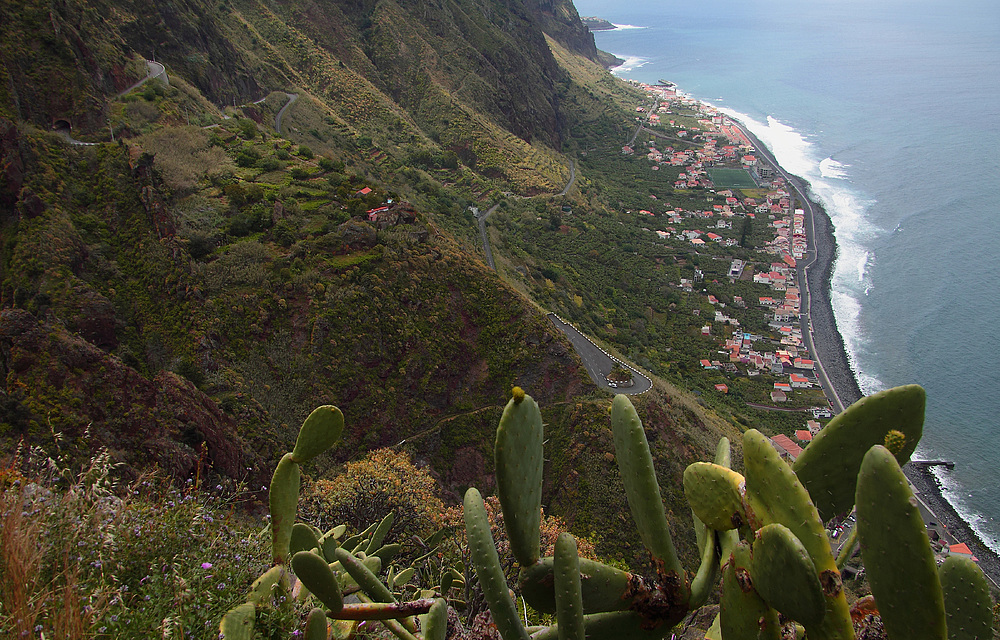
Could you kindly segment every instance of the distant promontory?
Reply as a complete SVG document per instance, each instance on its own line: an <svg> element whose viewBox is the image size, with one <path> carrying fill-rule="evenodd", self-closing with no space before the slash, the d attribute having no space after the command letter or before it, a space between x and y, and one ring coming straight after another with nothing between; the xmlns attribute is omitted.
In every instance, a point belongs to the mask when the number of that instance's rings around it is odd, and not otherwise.
<svg viewBox="0 0 1000 640"><path fill-rule="evenodd" d="M605 19L593 16L585 17L581 16L580 20L592 31L612 30L616 28L614 24Z"/></svg>

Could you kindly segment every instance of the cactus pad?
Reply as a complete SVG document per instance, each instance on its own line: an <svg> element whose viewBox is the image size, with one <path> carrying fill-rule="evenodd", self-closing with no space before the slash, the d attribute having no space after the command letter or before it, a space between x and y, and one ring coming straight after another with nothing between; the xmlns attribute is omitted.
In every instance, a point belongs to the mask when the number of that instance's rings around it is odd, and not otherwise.
<svg viewBox="0 0 1000 640"><path fill-rule="evenodd" d="M572 534L563 531L556 540L554 554L554 586L559 640L586 640L581 584L580 565L576 541Z"/></svg>
<svg viewBox="0 0 1000 640"><path fill-rule="evenodd" d="M301 464L325 451L339 440L344 426L344 417L340 409L332 405L325 405L317 408L307 417L300 429L291 457L297 462Z"/></svg>
<svg viewBox="0 0 1000 640"><path fill-rule="evenodd" d="M799 456L793 465L794 470L809 492L824 521L840 513L849 511L854 502L856 481L863 457L872 446L883 444L890 431L896 430L903 435L903 445L895 457L901 466L906 463L921 438L924 417L925 391L918 385L907 385L886 390L861 399L839 414L824 427Z"/></svg>
<svg viewBox="0 0 1000 640"><path fill-rule="evenodd" d="M227 640L249 640L253 637L255 617L255 606L251 603L245 603L228 611L220 622L220 635Z"/></svg>
<svg viewBox="0 0 1000 640"><path fill-rule="evenodd" d="M630 591L630 586L637 578L629 573L596 561L580 558L579 560L583 606L586 613L595 613L628 609L634 599L630 596L626 598L626 593ZM554 581L554 558L542 558L538 563L520 571L519 584L523 597L533 608L544 613L556 613L556 604L553 587Z"/></svg>
<svg viewBox="0 0 1000 640"><path fill-rule="evenodd" d="M628 396L620 394L613 399L611 419L616 458L625 489L628 503L642 541L668 578L672 575L677 584L676 604L685 609L689 593L685 578L672 541L650 452L643 426Z"/></svg>
<svg viewBox="0 0 1000 640"><path fill-rule="evenodd" d="M465 494L464 503L464 517L472 562L495 623L504 640L529 640L527 632L521 624L517 610L511 597L492 536L484 502L478 490L471 487Z"/></svg>
<svg viewBox="0 0 1000 640"><path fill-rule="evenodd" d="M917 502L895 458L884 446L876 445L864 456L857 483L856 503L857 523L862 555L868 578L884 627L890 638L907 638L913 640L944 640L947 636L942 592L933 554Z"/></svg>
<svg viewBox="0 0 1000 640"><path fill-rule="evenodd" d="M277 465L272 477L269 494L269 503L271 518L272 548L273 561L277 564L287 564L292 528L295 519L300 485L300 466L292 459L292 454L288 453L284 455Z"/></svg>
<svg viewBox="0 0 1000 640"><path fill-rule="evenodd" d="M788 618L800 622L808 628L820 623L825 615L824 597L815 566L802 544L786 526L776 523L761 527L752 545L751 573L756 590L769 605Z"/></svg>
<svg viewBox="0 0 1000 640"><path fill-rule="evenodd" d="M343 599L339 582L324 558L310 551L301 551L292 556L292 567L296 575L302 582L334 615L343 608Z"/></svg>
<svg viewBox="0 0 1000 640"><path fill-rule="evenodd" d="M289 552L291 556L300 551L307 551L320 547L320 543L315 534L314 529L307 524L300 522L296 522L292 527L292 531L289 546Z"/></svg>
<svg viewBox="0 0 1000 640"><path fill-rule="evenodd" d="M837 568L826 532L808 493L793 471L782 459L766 437L752 429L744 433L743 448L746 477L747 519L755 529L767 524L780 523L789 529L807 551L815 566L824 594L826 613L820 626L809 629L814 638L853 638L853 631L850 615L839 572Z"/></svg>
<svg viewBox="0 0 1000 640"><path fill-rule="evenodd" d="M497 430L495 446L495 459L497 488L512 553L522 568L534 564L539 558L539 533L541 514L541 491L543 468L543 426L541 414L537 404L530 396L515 393L513 397L506 405Z"/></svg>
<svg viewBox="0 0 1000 640"><path fill-rule="evenodd" d="M723 570L722 593L720 600L720 628L723 639L745 639L776 640L780 639L780 628L777 612L768 606L755 589L751 577L751 555L749 543L741 542L734 550Z"/></svg>
<svg viewBox="0 0 1000 640"><path fill-rule="evenodd" d="M308 615L303 636L303 640L327 640L328 623L326 614L321 608L313 608Z"/></svg>
<svg viewBox="0 0 1000 640"><path fill-rule="evenodd" d="M687 467L684 473L683 480L685 496L698 519L711 529L722 531L738 528L747 522L743 504L744 500L743 496L745 479L742 475L726 467L711 463L695 462Z"/></svg>
<svg viewBox="0 0 1000 640"><path fill-rule="evenodd" d="M445 640L447 633L448 609L446 600L437 597L427 614L419 616L421 627L425 640Z"/></svg>
<svg viewBox="0 0 1000 640"><path fill-rule="evenodd" d="M949 640L988 640L993 638L993 604L990 597L990 589L982 570L971 559L957 556L949 556L940 567L939 571L945 607Z"/></svg>

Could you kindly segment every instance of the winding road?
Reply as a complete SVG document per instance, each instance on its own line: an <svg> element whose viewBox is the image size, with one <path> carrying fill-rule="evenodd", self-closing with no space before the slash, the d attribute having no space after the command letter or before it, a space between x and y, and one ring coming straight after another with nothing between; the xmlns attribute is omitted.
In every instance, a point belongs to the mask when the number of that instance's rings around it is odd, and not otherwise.
<svg viewBox="0 0 1000 640"><path fill-rule="evenodd" d="M170 84L165 71L165 67L160 63L150 60L146 60L148 73L146 77L134 83L129 87L116 95L114 99L116 100L127 94L152 79L158 77L162 76L165 84ZM71 136L71 126L56 128L55 132L70 144L80 146L96 146L101 143L95 143L85 142L77 140Z"/></svg>
<svg viewBox="0 0 1000 640"><path fill-rule="evenodd" d="M630 395L638 395L649 391L652 386L652 380L638 371L633 367L612 356L598 346L588 337L553 313L549 313L548 317L553 324L565 334L580 357L587 371L597 386L612 393L620 393ZM617 364L632 371L634 384L630 387L612 387L607 380L607 376Z"/></svg>
<svg viewBox="0 0 1000 640"><path fill-rule="evenodd" d="M281 135L281 120L287 109L299 98L298 94L285 93L288 99L288 100L275 116L274 127L278 135Z"/></svg>
<svg viewBox="0 0 1000 640"><path fill-rule="evenodd" d="M487 263L491 269L496 270L495 264L486 229L486 219L498 208L500 203L496 203L483 214L477 217L477 221L483 244L483 248ZM563 189L555 195L560 196L565 196L573 185L576 177L576 164L575 160L571 160L570 167L570 177L567 183ZM291 102L285 105L287 107Z"/></svg>

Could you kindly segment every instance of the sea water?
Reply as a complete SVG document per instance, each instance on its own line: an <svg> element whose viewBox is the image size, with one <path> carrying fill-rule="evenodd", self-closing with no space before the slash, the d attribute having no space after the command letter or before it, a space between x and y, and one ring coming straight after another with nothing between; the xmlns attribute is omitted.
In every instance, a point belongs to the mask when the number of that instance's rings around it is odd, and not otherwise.
<svg viewBox="0 0 1000 640"><path fill-rule="evenodd" d="M915 458L953 460L954 471L937 470L947 498L993 550L1000 551L1000 207L1000 4L993 0L701 0L697 2L674 0L575 0L580 15L597 15L622 27L595 33L598 47L627 60L615 74L651 84L666 78L694 97L715 105L743 121L787 170L806 179L834 222L838 254L832 280L832 305L855 374L864 393L908 383L923 384L928 394L924 438Z"/></svg>

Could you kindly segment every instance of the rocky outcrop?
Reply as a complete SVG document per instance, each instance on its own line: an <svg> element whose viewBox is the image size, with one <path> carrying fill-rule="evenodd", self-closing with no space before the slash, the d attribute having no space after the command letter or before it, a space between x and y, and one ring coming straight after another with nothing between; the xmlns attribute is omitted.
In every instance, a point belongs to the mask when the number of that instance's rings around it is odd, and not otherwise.
<svg viewBox="0 0 1000 640"><path fill-rule="evenodd" d="M77 334L72 335L60 326L38 320L26 310L4 309L0 314L0 372L6 376L8 397L29 411L24 429L52 431L81 455L92 454L105 446L116 460L137 471L157 466L173 477L184 478L193 472L204 449L204 464L220 475L237 478L244 467L244 456L234 420L222 412L216 403L188 381L166 370L149 379Z"/></svg>

